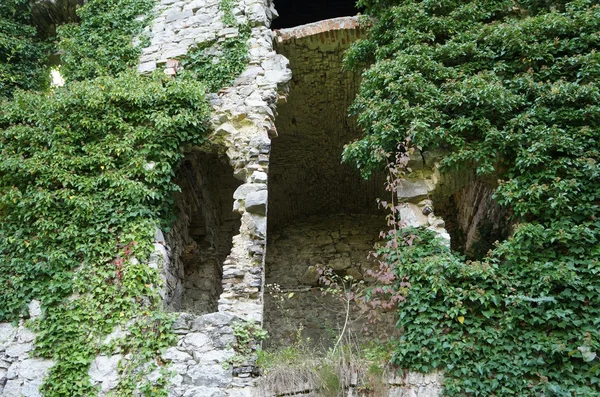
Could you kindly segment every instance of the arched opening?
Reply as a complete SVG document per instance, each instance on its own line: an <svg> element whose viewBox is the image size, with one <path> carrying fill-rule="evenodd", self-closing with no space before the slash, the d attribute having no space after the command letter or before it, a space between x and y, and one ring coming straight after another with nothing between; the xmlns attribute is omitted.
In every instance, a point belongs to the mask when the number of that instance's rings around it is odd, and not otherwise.
<svg viewBox="0 0 600 397"><path fill-rule="evenodd" d="M174 311L182 311L198 314L203 314L217 311L219 297L222 291L222 266L232 247L232 237L240 231L240 216L238 212L233 212L233 193L240 183L233 175L233 169L229 164L227 156L211 152L195 151L185 157L180 168L177 183L181 188L181 192L176 194L177 219L166 239L171 250L171 262L165 271L166 285L165 307Z"/></svg>
<svg viewBox="0 0 600 397"><path fill-rule="evenodd" d="M295 0L275 0L275 7L280 16L272 22L272 29L281 29L293 27L323 20L331 18L353 16L359 12L355 0L305 0L301 1Z"/></svg>
<svg viewBox="0 0 600 397"><path fill-rule="evenodd" d="M385 199L389 193L384 190L384 175L378 175L367 181L361 178L358 170L348 164L340 163L344 145L359 137L361 132L354 120L348 116L348 109L358 88L360 75L342 70L344 50L357 35L354 29L339 29L315 36L293 37L293 32L279 43L277 51L289 59L293 75L287 103L279 105L276 121L278 136L272 140L269 170L268 235L266 257L265 326L271 336L266 343L274 346L291 344L297 338L310 338L311 346L327 348L332 346L344 324L345 310L343 302L333 296L323 296L317 270L319 266L331 269L341 277L350 276L357 281L368 278L368 270L376 266L367 257L382 230L386 227L385 215L377 206L376 198Z"/></svg>

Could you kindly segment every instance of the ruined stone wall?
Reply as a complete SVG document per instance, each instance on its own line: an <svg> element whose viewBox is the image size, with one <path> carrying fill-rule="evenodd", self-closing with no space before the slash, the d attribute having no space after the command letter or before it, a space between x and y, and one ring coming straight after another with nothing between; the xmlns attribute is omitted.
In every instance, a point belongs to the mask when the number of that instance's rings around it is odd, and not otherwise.
<svg viewBox="0 0 600 397"><path fill-rule="evenodd" d="M267 346L287 346L297 341L299 337L303 340L310 338L310 344L325 351L334 344L344 324L346 311L344 303L337 296L323 295L317 269L322 266L333 269L340 277L351 276L355 282L369 278L367 272L375 267L374 261L367 258L379 236L379 232L385 227L385 219L380 216L358 215L330 215L310 218L298 221L270 234L266 265L265 326L271 336ZM358 313L352 309L350 330L355 336L365 323L357 320ZM383 335L383 325L379 323L379 329ZM394 330L388 323L388 329Z"/></svg>
<svg viewBox="0 0 600 397"><path fill-rule="evenodd" d="M274 12L272 0L241 0L235 2L232 11L237 23L251 26L248 67L231 87L209 96L212 112L212 133L209 138L209 146L216 147L229 165L229 175L204 185L211 197L203 205L194 205L184 197L179 198L181 219L167 238L158 229L154 240L155 250L148 265L162 271L165 283L160 289L168 309L179 310L186 306L185 261L192 261L189 256L201 256L200 261L212 266L206 274L186 280L188 285L204 285L209 277L213 279L204 290L211 303L192 298L192 309L199 312L219 311L211 314L200 315L181 313L177 322L178 344L167 351L163 359L176 371L169 392L169 396L251 396L251 365L241 369L228 366L227 361L235 354L230 345L234 339L232 325L241 319L262 322L263 310L263 270L266 236L267 177L270 148L270 135L275 134L274 118L275 105L291 76L286 59L273 50L273 33L268 27ZM177 73L166 62L183 56L195 45L238 35L237 28L224 26L220 0L157 0L154 21L146 32L151 44L143 50L138 70L142 73L165 68L169 74ZM39 396L38 387L52 363L28 358L35 337L22 327L0 324L0 396ZM100 356L95 359L89 372L92 383L101 387L100 395L106 395L118 383L117 370L118 362L126 357L115 355L110 357ZM207 249L202 254L185 251L201 223L206 225L205 237L194 243ZM220 194L221 181L230 196L225 201ZM203 222L193 212L203 206L205 218ZM213 276L223 281L215 287ZM127 333L117 330L123 337Z"/></svg>
<svg viewBox="0 0 600 397"><path fill-rule="evenodd" d="M199 193L186 188L178 200L181 216L167 240L168 257L165 263L165 274L187 262L203 257L200 262L211 264L200 273L183 273L182 309L199 313L216 310L215 314L196 315L182 312L177 323L178 345L166 351L165 360L171 362L176 374L170 390L170 396L252 396L252 365L231 366L227 363L235 353L231 347L234 340L232 325L241 320L263 322L264 255L266 242L267 184L271 136L275 134L274 120L276 103L286 90L285 84L291 76L286 59L273 50L273 33L267 28L274 12L271 0L246 0L234 4L233 13L238 23L252 26L249 42L249 64L231 87L210 95L213 132L209 136L207 146L219 153L219 162L224 160L229 164L214 175L215 158L189 165L197 175L190 180L207 180ZM167 60L183 56L193 45L237 35L237 29L223 26L218 1L164 1L158 6L159 14L150 32L152 45L144 50L140 63L140 72L166 67ZM214 274L221 282L218 301L206 305L204 299L189 298L195 294L214 297ZM197 205L190 205L200 194L204 200L204 219L193 214ZM186 246L178 243L187 235L204 235L201 243ZM166 69L171 74L177 71Z"/></svg>

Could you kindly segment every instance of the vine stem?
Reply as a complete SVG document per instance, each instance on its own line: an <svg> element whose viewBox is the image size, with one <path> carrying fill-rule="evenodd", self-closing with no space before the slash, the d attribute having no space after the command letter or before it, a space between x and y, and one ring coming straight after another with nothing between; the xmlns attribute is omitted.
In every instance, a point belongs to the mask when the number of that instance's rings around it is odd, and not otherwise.
<svg viewBox="0 0 600 397"><path fill-rule="evenodd" d="M350 300L346 298L345 300L346 304L346 311L345 322L343 328L337 341L333 349L333 353L334 355L336 351L344 336L349 320L350 304Z"/></svg>

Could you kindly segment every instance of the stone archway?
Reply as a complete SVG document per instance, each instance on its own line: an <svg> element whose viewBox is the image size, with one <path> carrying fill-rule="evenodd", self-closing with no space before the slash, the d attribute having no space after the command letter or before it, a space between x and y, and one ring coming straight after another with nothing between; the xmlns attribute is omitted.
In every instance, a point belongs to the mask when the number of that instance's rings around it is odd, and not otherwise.
<svg viewBox="0 0 600 397"><path fill-rule="evenodd" d="M315 267L321 265L332 269L341 276L351 275L355 280L362 280L373 263L367 257L385 224L384 213L378 209L376 198L385 199L389 193L384 190L384 176L379 174L367 181L363 179L357 169L340 161L344 145L359 137L361 132L353 119L348 117L347 110L353 100L359 85L360 75L342 69L344 50L360 35L355 18L339 18L279 31L277 50L289 60L293 75L287 103L279 105L276 121L278 136L272 140L269 175L268 232L266 259L265 327L271 335L270 345L286 344L295 339L300 328L302 338L310 338L312 344L326 348L332 344L344 321L345 313L342 303L334 298L322 296Z"/></svg>

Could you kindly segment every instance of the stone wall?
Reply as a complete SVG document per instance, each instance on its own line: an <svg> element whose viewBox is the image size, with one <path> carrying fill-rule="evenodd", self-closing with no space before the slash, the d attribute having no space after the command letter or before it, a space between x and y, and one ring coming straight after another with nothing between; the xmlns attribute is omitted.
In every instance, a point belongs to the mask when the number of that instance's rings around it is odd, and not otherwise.
<svg viewBox="0 0 600 397"><path fill-rule="evenodd" d="M206 189L211 197L201 205L192 204L190 195L183 194L178 200L181 218L168 238L158 229L154 240L155 250L148 266L160 268L165 282L160 288L167 307L172 310L190 309L199 313L213 311L218 313L198 315L181 313L177 323L178 345L168 350L163 358L176 372L169 396L251 396L251 367L233 368L225 363L233 353L230 347L234 337L231 325L236 321L246 320L262 322L263 302L264 257L266 241L267 174L269 165L270 137L277 135L274 123L276 102L285 94L287 81L292 77L286 59L273 50L274 33L268 28L274 12L272 0L241 0L235 2L232 11L237 23L251 25L248 66L231 87L209 96L212 112L212 132L206 147L217 148L220 159L193 170L196 175L190 180L207 180ZM224 26L220 0L157 0L154 21L146 32L150 45L143 50L138 70L143 73L165 68L169 75L176 75L176 60L186 54L194 45L211 41L220 42L225 38L237 35L237 28ZM21 326L0 324L0 396L38 396L37 389L52 362L28 357L35 336ZM99 386L101 395L107 395L118 381L117 368L119 360L128 358L117 355L110 357L100 356L95 359L89 372L92 383ZM202 270L189 270L186 289L185 263L203 263ZM219 178L205 178L212 166L218 166ZM189 298L197 285L204 298ZM200 207L205 211L203 221L197 213ZM222 159L226 159L227 166L222 168ZM127 334L116 329L118 335Z"/></svg>
<svg viewBox="0 0 600 397"><path fill-rule="evenodd" d="M199 313L217 310L218 313L196 316L184 313L180 315L176 331L179 335L179 344L168 351L164 359L171 362L176 373L169 396L252 396L252 365L230 366L226 362L234 354L231 348L234 338L231 324L243 320L263 322L264 255L266 242L267 182L271 137L276 135L274 120L276 102L285 95L286 85L291 76L287 60L273 50L273 34L268 28L274 9L270 0L246 0L235 3L232 11L238 23L252 26L249 42L249 64L231 87L210 95L212 132L206 145L212 153L219 153L218 159L214 157L185 164L181 174L183 194L178 200L181 216L168 238L166 263L187 263L198 262L203 264L203 271L183 272L181 308ZM191 0L181 1L164 0L157 6L158 16L150 30L151 46L144 50L139 67L140 72L166 67L165 72L174 75L173 61L185 55L194 45L214 40L218 44L222 39L237 35L237 28L223 26L218 1ZM184 188L186 181L203 181L196 190ZM214 296L218 290L221 294L215 303ZM187 238L195 243L181 244ZM181 269L181 264L168 266ZM184 173L193 174L192 178L185 177ZM202 206L203 217L197 213ZM217 173L214 164L220 162ZM222 285L214 288L219 279ZM203 201L193 204L195 198Z"/></svg>
<svg viewBox="0 0 600 397"><path fill-rule="evenodd" d="M379 237L379 232L385 228L385 219L380 216L358 215L342 215L313 217L290 224L283 228L270 234L266 262L265 326L271 336L266 345L271 347L288 345L296 341L299 336L305 341L309 337L311 346L325 351L334 344L344 324L346 311L344 303L332 295L323 295L317 268L321 266L331 268L341 277L350 276L357 282L366 278L369 279L367 272L376 265L367 257ZM358 313L352 309L350 331L356 335L365 323L357 320ZM378 336L383 336L383 324L378 324ZM390 333L394 327L390 324L386 324Z"/></svg>
<svg viewBox="0 0 600 397"><path fill-rule="evenodd" d="M18 325L7 323L0 323L0 396L9 397L25 396L30 397L37 397L41 395L38 389L47 373L54 364L51 360L29 357L34 346L35 334L25 327L22 319ZM34 319L41 314L39 302L33 300L29 305L30 318Z"/></svg>
<svg viewBox="0 0 600 397"><path fill-rule="evenodd" d="M273 140L269 178L270 209L269 216L269 229L274 230L290 222L309 216L341 213L352 214L379 214L376 199L389 196L384 190L383 175L376 175L368 181L363 180L358 171L348 164L341 164L341 157L344 145L359 137L361 133L354 119L348 117L348 108L352 102L361 80L357 74L342 70L344 50L361 34L356 25L356 18L338 18L329 21L278 31L277 50L288 58L294 73L287 102L278 106L277 129L280 136Z"/></svg>

